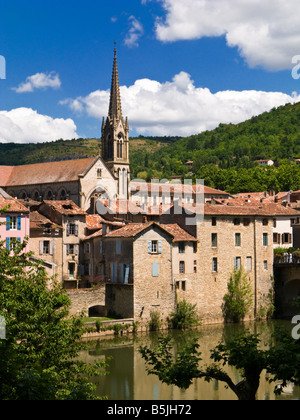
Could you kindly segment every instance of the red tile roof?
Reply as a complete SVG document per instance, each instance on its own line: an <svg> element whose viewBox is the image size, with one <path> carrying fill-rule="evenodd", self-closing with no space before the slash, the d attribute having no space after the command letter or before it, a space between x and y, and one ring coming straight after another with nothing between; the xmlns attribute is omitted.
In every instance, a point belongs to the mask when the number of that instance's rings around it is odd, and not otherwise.
<svg viewBox="0 0 300 420"><path fill-rule="evenodd" d="M191 241L194 242L198 240L189 234L185 231L179 226L175 224L158 224L154 222L148 223L129 224L122 228L112 232L105 236L108 238L134 238L140 233L152 226L157 226L161 229L165 231L171 236L173 237L173 241L176 242L186 241L187 242Z"/></svg>
<svg viewBox="0 0 300 420"><path fill-rule="evenodd" d="M29 209L17 200L12 198L11 199L7 199L0 195L0 209L4 209L4 208L8 207L7 211L5 212L10 213L29 213Z"/></svg>
<svg viewBox="0 0 300 420"><path fill-rule="evenodd" d="M84 174L94 162L96 158L92 157L92 158L55 162L51 162L27 165L10 167L4 166L0 166L0 185L8 187L10 186L31 185L50 183L57 183L75 181L79 180L79 176Z"/></svg>
<svg viewBox="0 0 300 420"><path fill-rule="evenodd" d="M74 202L70 200L58 201L48 201L46 200L42 202L44 203L48 206L61 214L66 215L85 215L88 214L74 203Z"/></svg>
<svg viewBox="0 0 300 420"><path fill-rule="evenodd" d="M204 214L206 215L247 216L264 216L268 217L283 216L299 216L299 211L294 210L290 207L286 207L281 204L277 203L245 203L242 205L217 205L205 204L204 206L200 206L196 207L192 205L185 205L184 208L190 212L195 213L197 209L200 213L204 209Z"/></svg>
<svg viewBox="0 0 300 420"><path fill-rule="evenodd" d="M36 211L32 211L31 213L30 211L30 228L33 229L43 229L46 225L50 225L51 227L60 228L62 229L62 227L54 223L50 220L41 214Z"/></svg>

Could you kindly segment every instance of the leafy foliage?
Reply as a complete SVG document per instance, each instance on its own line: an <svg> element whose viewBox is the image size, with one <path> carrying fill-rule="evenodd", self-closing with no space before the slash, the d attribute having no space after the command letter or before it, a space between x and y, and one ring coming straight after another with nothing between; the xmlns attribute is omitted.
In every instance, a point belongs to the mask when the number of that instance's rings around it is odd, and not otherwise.
<svg viewBox="0 0 300 420"><path fill-rule="evenodd" d="M231 275L230 280L228 284L228 293L224 297L223 313L226 320L228 321L239 322L243 320L251 307L253 299L253 295L252 291L251 284L247 277L247 274L240 270L235 270Z"/></svg>
<svg viewBox="0 0 300 420"><path fill-rule="evenodd" d="M0 340L0 400L76 400L95 399L94 393L95 385L91 383L88 378L98 376L106 373L107 364L101 362L94 365L89 365L78 359L79 351L84 348L82 337L84 331L83 324L80 318L68 319L70 302L67 296L53 280L48 279L42 267L30 259L31 254L24 253L26 243L20 244L15 247L14 251L10 252L0 242L0 315L5 318L6 330L6 340Z"/></svg>
<svg viewBox="0 0 300 420"><path fill-rule="evenodd" d="M177 303L177 308L176 312L170 314L170 321L172 328L177 329L183 330L195 326L199 325L199 322L197 314L196 305L195 303L194 305L189 303L185 300Z"/></svg>

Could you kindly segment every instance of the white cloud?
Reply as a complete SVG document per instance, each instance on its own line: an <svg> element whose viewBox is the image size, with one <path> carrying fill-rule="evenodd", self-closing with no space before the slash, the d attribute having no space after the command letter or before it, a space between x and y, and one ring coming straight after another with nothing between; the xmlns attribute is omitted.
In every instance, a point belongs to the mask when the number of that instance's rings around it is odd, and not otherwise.
<svg viewBox="0 0 300 420"><path fill-rule="evenodd" d="M128 116L130 125L137 133L148 135L171 135L186 136L215 128L221 123L238 123L276 107L286 104L300 101L300 97L295 94L289 95L279 92L247 91L227 91L212 93L209 89L196 87L190 75L184 71L174 76L171 82L160 83L156 81L145 79L137 80L133 85L128 87L124 86L120 87L124 116ZM110 92L97 90L85 97L80 97L61 102L73 109L78 109L91 117L99 119L108 114L109 98Z"/></svg>
<svg viewBox="0 0 300 420"><path fill-rule="evenodd" d="M130 24L130 28L125 38L124 42L126 46L131 47L136 47L138 46L138 42L140 38L144 34L144 30L143 26L134 16L130 16L129 19Z"/></svg>
<svg viewBox="0 0 300 420"><path fill-rule="evenodd" d="M199 39L203 37L214 37L225 36L228 46L238 48L241 55L247 62L250 67L261 66L269 70L281 70L291 68L292 57L300 53L300 0L177 0L160 0L166 12L165 19L157 19L156 26L156 34L158 39L165 42L171 42L181 40Z"/></svg>
<svg viewBox="0 0 300 420"><path fill-rule="evenodd" d="M25 82L23 82L17 87L12 89L18 93L25 93L32 92L36 89L42 89L44 90L48 88L57 89L61 88L61 82L58 74L52 72L47 74L45 73L37 73L34 75L27 77Z"/></svg>
<svg viewBox="0 0 300 420"><path fill-rule="evenodd" d="M54 119L48 116L39 114L36 111L29 108L19 108L9 111L0 111L0 142L4 143L8 143L12 142L17 143L35 143L53 141L61 138L66 139L78 138L76 131L76 125L72 119Z"/></svg>

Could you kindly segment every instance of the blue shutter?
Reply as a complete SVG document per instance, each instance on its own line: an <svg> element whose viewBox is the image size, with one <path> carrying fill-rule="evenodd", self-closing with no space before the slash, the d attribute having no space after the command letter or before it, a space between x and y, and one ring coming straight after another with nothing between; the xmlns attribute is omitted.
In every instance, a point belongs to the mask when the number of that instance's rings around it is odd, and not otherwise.
<svg viewBox="0 0 300 420"><path fill-rule="evenodd" d="M162 254L162 241L158 241L158 253L161 254Z"/></svg>
<svg viewBox="0 0 300 420"><path fill-rule="evenodd" d="M152 241L148 241L148 253L151 254L152 252Z"/></svg>
<svg viewBox="0 0 300 420"><path fill-rule="evenodd" d="M159 266L158 262L154 262L153 264L152 262L152 277L159 277Z"/></svg>
<svg viewBox="0 0 300 420"><path fill-rule="evenodd" d="M20 232L21 228L21 216L18 216L17 219L17 230L19 230Z"/></svg>
<svg viewBox="0 0 300 420"><path fill-rule="evenodd" d="M126 265L125 274L125 284L128 284L129 280L130 266L131 265Z"/></svg>
<svg viewBox="0 0 300 420"><path fill-rule="evenodd" d="M11 227L11 218L12 217L8 216L6 218L6 230L9 231Z"/></svg>
<svg viewBox="0 0 300 420"><path fill-rule="evenodd" d="M9 251L10 249L10 238L6 238L6 247Z"/></svg>
<svg viewBox="0 0 300 420"><path fill-rule="evenodd" d="M21 244L21 238L19 236L17 239L18 244Z"/></svg>

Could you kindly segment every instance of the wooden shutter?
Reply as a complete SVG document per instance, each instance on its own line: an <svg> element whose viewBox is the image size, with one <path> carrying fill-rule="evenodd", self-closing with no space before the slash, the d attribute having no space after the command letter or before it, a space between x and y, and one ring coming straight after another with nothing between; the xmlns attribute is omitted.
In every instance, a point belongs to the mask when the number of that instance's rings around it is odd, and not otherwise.
<svg viewBox="0 0 300 420"><path fill-rule="evenodd" d="M152 262L152 277L159 277L159 266L158 262L154 262L153 264Z"/></svg>
<svg viewBox="0 0 300 420"><path fill-rule="evenodd" d="M130 265L126 265L125 274L125 284L128 284L129 280L130 269Z"/></svg>
<svg viewBox="0 0 300 420"><path fill-rule="evenodd" d="M6 230L9 231L11 227L11 218L12 217L8 216L6 218Z"/></svg>
<svg viewBox="0 0 300 420"><path fill-rule="evenodd" d="M54 254L54 242L52 239L50 242L50 255L53 256Z"/></svg>
<svg viewBox="0 0 300 420"><path fill-rule="evenodd" d="M158 253L161 254L162 254L162 241L158 241Z"/></svg>
<svg viewBox="0 0 300 420"><path fill-rule="evenodd" d="M152 252L152 241L148 241L148 253L151 254Z"/></svg>
<svg viewBox="0 0 300 420"><path fill-rule="evenodd" d="M21 216L18 216L17 219L17 230L20 231L21 229Z"/></svg>
<svg viewBox="0 0 300 420"><path fill-rule="evenodd" d="M39 244L39 251L40 255L43 255L43 241L40 241Z"/></svg>
<svg viewBox="0 0 300 420"><path fill-rule="evenodd" d="M6 246L7 250L10 250L10 238L6 238Z"/></svg>

